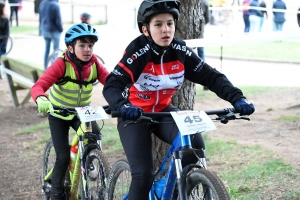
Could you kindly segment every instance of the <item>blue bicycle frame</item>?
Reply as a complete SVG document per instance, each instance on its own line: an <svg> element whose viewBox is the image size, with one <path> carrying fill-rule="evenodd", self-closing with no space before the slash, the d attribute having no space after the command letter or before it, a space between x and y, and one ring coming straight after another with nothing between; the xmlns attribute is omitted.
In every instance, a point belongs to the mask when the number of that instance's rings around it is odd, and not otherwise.
<svg viewBox="0 0 300 200"><path fill-rule="evenodd" d="M185 191L185 183L186 173L184 176L181 163L182 153L185 149L190 151L192 150L191 146L191 142L190 135L182 135L179 131L176 137L171 145L162 162L158 170L154 176L154 180L153 184L149 193L149 200L155 200L156 195L158 199L165 200L169 200L172 198L176 184L178 184L178 188L180 199L188 199L187 195ZM202 167L206 168L205 159L201 159ZM128 194L126 194L123 199L124 200L128 199ZM202 154L203 154L202 158L204 158L204 151L202 148ZM201 167L194 164L191 165L194 167ZM189 170L189 166L187 166L186 174Z"/></svg>

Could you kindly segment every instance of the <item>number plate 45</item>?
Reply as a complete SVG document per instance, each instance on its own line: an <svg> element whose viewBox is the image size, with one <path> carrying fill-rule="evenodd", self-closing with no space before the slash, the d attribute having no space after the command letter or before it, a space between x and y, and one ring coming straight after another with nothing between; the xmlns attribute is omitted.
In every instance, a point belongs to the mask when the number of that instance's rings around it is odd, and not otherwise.
<svg viewBox="0 0 300 200"><path fill-rule="evenodd" d="M216 127L211 118L203 111L178 111L176 112L171 112L171 114L182 135L188 135L197 133L201 132L205 132L213 130L216 130Z"/></svg>

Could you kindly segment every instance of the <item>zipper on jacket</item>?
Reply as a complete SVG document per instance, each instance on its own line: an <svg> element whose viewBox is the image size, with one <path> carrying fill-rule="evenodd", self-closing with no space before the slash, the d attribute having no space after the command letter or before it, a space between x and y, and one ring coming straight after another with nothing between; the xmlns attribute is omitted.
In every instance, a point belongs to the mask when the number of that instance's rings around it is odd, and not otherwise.
<svg viewBox="0 0 300 200"><path fill-rule="evenodd" d="M82 88L80 87L78 94L78 97L77 106L80 106L81 96L82 92Z"/></svg>
<svg viewBox="0 0 300 200"><path fill-rule="evenodd" d="M163 75L165 75L164 70L163 63L163 59L164 55L166 52L166 50L164 50L160 60L161 63L160 63L162 74ZM157 96L156 101L152 109L152 112L155 112L155 108L159 101L159 90L156 91L157 95L156 93Z"/></svg>
<svg viewBox="0 0 300 200"><path fill-rule="evenodd" d="M80 106L81 97L82 91L82 84L79 84L79 92L78 97L77 106ZM80 81L82 81L83 73L83 71L80 72L80 78L79 76Z"/></svg>

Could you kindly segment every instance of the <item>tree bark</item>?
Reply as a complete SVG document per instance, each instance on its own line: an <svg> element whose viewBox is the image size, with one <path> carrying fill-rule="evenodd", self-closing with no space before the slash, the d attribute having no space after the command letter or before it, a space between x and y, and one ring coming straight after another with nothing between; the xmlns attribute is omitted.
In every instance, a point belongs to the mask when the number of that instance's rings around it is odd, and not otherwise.
<svg viewBox="0 0 300 200"><path fill-rule="evenodd" d="M179 20L177 23L175 37L186 39L198 39L200 36L201 28L201 24L204 23L204 16L202 15L202 11L200 11L201 7L201 0L181 0L180 13ZM177 91L177 93L173 95L172 100L172 104L179 108L181 110L192 110L194 107L194 99L196 92L195 84L187 80L185 80L181 89ZM154 148L153 152L155 170L158 168L168 149L170 145L163 142L156 137L152 137L153 144ZM193 50L196 51L196 49Z"/></svg>

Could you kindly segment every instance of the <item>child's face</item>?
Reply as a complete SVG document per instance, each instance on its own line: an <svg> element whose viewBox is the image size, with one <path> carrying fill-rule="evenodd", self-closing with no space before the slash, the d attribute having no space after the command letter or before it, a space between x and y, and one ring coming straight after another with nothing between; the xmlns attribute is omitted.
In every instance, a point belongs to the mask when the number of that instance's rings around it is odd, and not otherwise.
<svg viewBox="0 0 300 200"><path fill-rule="evenodd" d="M77 40L75 44L75 55L81 60L86 62L90 60L93 54L93 51L94 43L90 43L82 42L79 40ZM70 49L71 53L74 53L74 49L70 46L69 47L69 51Z"/></svg>
<svg viewBox="0 0 300 200"><path fill-rule="evenodd" d="M149 28L152 38L156 44L162 47L164 47L169 46L174 37L175 31L175 24L174 19L172 14L166 13L162 13L164 14L158 14L152 17L149 24ZM146 36L150 36L145 26L143 26L143 32Z"/></svg>

